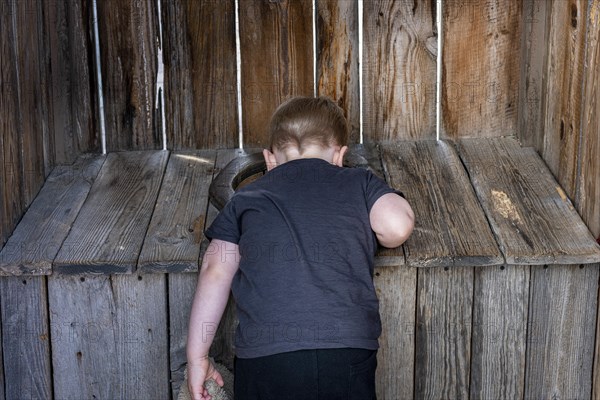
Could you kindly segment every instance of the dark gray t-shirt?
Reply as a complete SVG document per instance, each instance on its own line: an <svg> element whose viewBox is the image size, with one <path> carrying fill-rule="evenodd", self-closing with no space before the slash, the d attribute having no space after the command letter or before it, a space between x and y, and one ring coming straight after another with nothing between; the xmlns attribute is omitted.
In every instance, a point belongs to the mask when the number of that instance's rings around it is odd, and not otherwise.
<svg viewBox="0 0 600 400"><path fill-rule="evenodd" d="M241 254L239 269L232 282L232 291L236 301L239 321L235 339L236 355L241 358L251 358L304 349L357 347L377 350L381 326L377 299L372 279L374 255L377 247L376 237L370 226L369 212L376 200L384 194L397 192L367 170L356 168L341 168L317 158L291 160L275 168L256 181L238 190L205 233L209 239L218 239L238 244Z"/></svg>

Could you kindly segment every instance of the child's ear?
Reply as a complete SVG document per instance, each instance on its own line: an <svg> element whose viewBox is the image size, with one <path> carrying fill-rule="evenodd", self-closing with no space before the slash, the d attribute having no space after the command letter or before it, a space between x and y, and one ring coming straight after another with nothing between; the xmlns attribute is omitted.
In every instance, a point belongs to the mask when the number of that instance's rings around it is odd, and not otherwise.
<svg viewBox="0 0 600 400"><path fill-rule="evenodd" d="M341 148L334 153L333 161L333 165L334 164L340 167L343 167L343 160L344 156L348 149L348 147L346 146L342 146Z"/></svg>
<svg viewBox="0 0 600 400"><path fill-rule="evenodd" d="M263 154L267 168L267 172L271 170L277 166L275 155L270 151L266 149L263 149Z"/></svg>

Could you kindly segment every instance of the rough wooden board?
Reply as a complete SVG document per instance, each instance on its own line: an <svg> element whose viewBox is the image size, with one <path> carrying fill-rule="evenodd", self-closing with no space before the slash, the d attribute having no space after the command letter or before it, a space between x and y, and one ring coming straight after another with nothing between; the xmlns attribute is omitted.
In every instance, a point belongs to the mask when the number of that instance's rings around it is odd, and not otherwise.
<svg viewBox="0 0 600 400"><path fill-rule="evenodd" d="M22 165L21 147L19 143L19 124L18 77L16 67L16 44L13 19L16 15L15 2L5 2L0 2L0 49L0 94L0 144L2 168L0 172L2 176L0 180L2 197L1 203L2 207L0 220L1 232L1 244L5 243L19 220L24 210L23 204Z"/></svg>
<svg viewBox="0 0 600 400"><path fill-rule="evenodd" d="M344 111L349 126L349 143L359 143L360 124L359 73L358 44L359 40L358 23L358 2L333 0L317 0L316 4L317 58L317 94L332 97Z"/></svg>
<svg viewBox="0 0 600 400"><path fill-rule="evenodd" d="M135 269L142 245L155 204L169 152L163 151L150 152L136 151L110 153L91 189L89 195L62 246L53 264L53 271L59 273L109 273L130 272Z"/></svg>
<svg viewBox="0 0 600 400"><path fill-rule="evenodd" d="M516 133L519 84L520 60L519 53L514 50L520 48L521 38L522 0L517 1L489 0L487 1L451 1L444 5L443 14L444 28L442 94L443 124L446 138L466 137L499 136Z"/></svg>
<svg viewBox="0 0 600 400"><path fill-rule="evenodd" d="M192 302L195 292L198 277L197 273L173 273L167 275L169 302L169 351L170 377L172 396L173 399L177 399L180 387L184 379L184 370L187 364L186 349L190 314Z"/></svg>
<svg viewBox="0 0 600 400"><path fill-rule="evenodd" d="M518 109L517 107L518 121L518 137L523 146L530 146L541 152L543 145L543 99L545 91L544 69L547 55L547 39L548 29L547 18L552 2L544 0L523 0L521 41L521 56Z"/></svg>
<svg viewBox="0 0 600 400"><path fill-rule="evenodd" d="M370 0L364 2L364 85L364 119L363 130L365 138L373 141L402 139L435 138L436 61L437 34L434 30L435 12L432 1L413 2L384 0Z"/></svg>
<svg viewBox="0 0 600 400"><path fill-rule="evenodd" d="M5 367L4 371L5 393L7 399L52 399L52 372L50 362L50 341L48 321L47 298L47 293L45 277L0 277L0 297L2 328L2 349Z"/></svg>
<svg viewBox="0 0 600 400"><path fill-rule="evenodd" d="M215 158L215 151L210 150L190 151L171 154L155 207L138 262L138 269L143 272L182 272L198 269L198 261L208 203L208 189L213 173Z"/></svg>
<svg viewBox="0 0 600 400"><path fill-rule="evenodd" d="M380 313L382 321L382 333L379 339L378 366L376 373L376 379L377 397L381 399L412 399L414 392L415 320L417 276L417 268L398 266L376 270L374 280L376 290L380 305Z"/></svg>
<svg viewBox="0 0 600 400"><path fill-rule="evenodd" d="M81 157L71 166L57 166L49 177L38 195L23 217L10 238L0 253L0 275L43 274L50 274L53 260L57 254L90 190L92 184L105 160L105 156L97 156L90 155Z"/></svg>
<svg viewBox="0 0 600 400"><path fill-rule="evenodd" d="M521 148L515 140L510 138L492 138L488 139L464 139L459 142L459 151L468 171L480 201L508 264L556 264L600 262L600 247L596 242L559 185L554 179L542 160L532 148Z"/></svg>
<svg viewBox="0 0 600 400"><path fill-rule="evenodd" d="M126 399L132 398L157 399L169 399L169 383L166 287L164 274L139 275L135 274L115 276L67 276L53 275L48 278L48 282L54 380L54 396L58 399L70 398Z"/></svg>
<svg viewBox="0 0 600 400"><path fill-rule="evenodd" d="M176 1L162 0L164 50L163 54L165 70L165 95L167 126L169 149L184 149L233 147L238 144L238 124L234 11L234 0L205 1L191 0Z"/></svg>
<svg viewBox="0 0 600 400"><path fill-rule="evenodd" d="M599 271L597 266L585 266L581 269L576 265L559 265L545 269L541 266L532 267L529 309L525 383L525 399L584 399L591 397L594 335L597 305L597 294Z"/></svg>
<svg viewBox="0 0 600 400"><path fill-rule="evenodd" d="M587 17L588 0L574 0L569 2L561 1L553 1L549 11L549 36L547 43L546 83L543 114L544 122L543 130L544 134L542 156L552 172L569 197L574 198L578 171L578 158L580 147L582 99L586 45Z"/></svg>
<svg viewBox="0 0 600 400"><path fill-rule="evenodd" d="M529 266L505 266L500 267L474 267L473 322L472 330L470 392L470 399L522 399L524 394L525 358L529 287Z"/></svg>
<svg viewBox="0 0 600 400"><path fill-rule="evenodd" d="M435 268L419 269L418 274L415 357L415 399L466 399L469 395L473 291L473 267L451 267L447 268Z"/></svg>
<svg viewBox="0 0 600 400"><path fill-rule="evenodd" d="M496 243L461 162L452 145L444 141L423 140L425 141L402 141L396 144L381 145L382 158L388 177L388 183L396 189L403 191L415 214L415 227L412 234L404 244L407 265L423 267L432 266L480 266L501 264L503 260L497 247Z"/></svg>
<svg viewBox="0 0 600 400"><path fill-rule="evenodd" d="M297 95L312 96L314 91L313 85L312 4L310 0L282 0L275 2L264 0L242 1L239 4L242 77L242 98L244 145L266 147L268 139L267 125L276 107L287 98Z"/></svg>
<svg viewBox="0 0 600 400"><path fill-rule="evenodd" d="M49 83L50 89L50 98L49 111L53 122L51 128L54 132L52 149L57 163L72 163L81 152L94 150L97 145L94 114L96 105L92 90L94 72L92 67L93 47L89 24L91 20L91 4L81 0L70 0L66 1L52 1L42 2L47 23L48 49L51 60L51 75Z"/></svg>
<svg viewBox="0 0 600 400"><path fill-rule="evenodd" d="M101 60L107 139L107 146L110 151L127 150L160 149L162 145L157 122L155 106L155 99L157 67L157 52L159 29L156 3L152 1L99 1L97 5L99 28Z"/></svg>

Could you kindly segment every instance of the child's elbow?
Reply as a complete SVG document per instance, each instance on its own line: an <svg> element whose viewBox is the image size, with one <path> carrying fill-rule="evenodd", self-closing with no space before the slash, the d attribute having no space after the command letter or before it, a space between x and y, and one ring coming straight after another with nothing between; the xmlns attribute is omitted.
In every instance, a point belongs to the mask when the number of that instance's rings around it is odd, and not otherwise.
<svg viewBox="0 0 600 400"><path fill-rule="evenodd" d="M390 218L386 228L377 234L378 241L383 246L389 248L396 248L403 244L410 236L414 228L414 215L411 210L403 215L395 218Z"/></svg>

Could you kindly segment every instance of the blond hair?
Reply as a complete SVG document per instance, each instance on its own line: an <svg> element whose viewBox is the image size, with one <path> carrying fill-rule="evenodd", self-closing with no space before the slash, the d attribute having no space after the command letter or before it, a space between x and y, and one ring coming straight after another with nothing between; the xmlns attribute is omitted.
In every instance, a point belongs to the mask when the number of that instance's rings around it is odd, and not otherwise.
<svg viewBox="0 0 600 400"><path fill-rule="evenodd" d="M317 144L326 148L335 145L343 146L347 144L348 138L348 127L342 109L330 99L326 97L294 97L281 104L272 116L269 127L270 148L272 152L275 149L283 150L289 146L296 146L301 154L306 146Z"/></svg>

